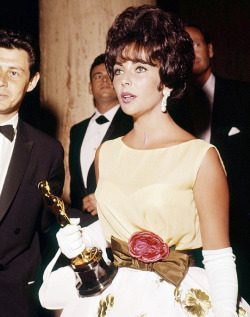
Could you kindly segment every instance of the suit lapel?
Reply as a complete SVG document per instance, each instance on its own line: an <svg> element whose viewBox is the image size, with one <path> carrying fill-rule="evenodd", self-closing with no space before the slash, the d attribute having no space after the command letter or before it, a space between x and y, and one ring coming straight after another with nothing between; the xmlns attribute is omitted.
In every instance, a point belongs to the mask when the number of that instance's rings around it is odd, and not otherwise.
<svg viewBox="0 0 250 317"><path fill-rule="evenodd" d="M213 108L211 126L211 143L217 146L217 140L224 140L223 143L228 138L228 134L233 125L232 117L230 113L231 113L230 105L230 101L227 101L228 96L225 96L225 92L228 89L224 87L226 81L217 76L214 77L216 78L215 85L214 97Z"/></svg>
<svg viewBox="0 0 250 317"><path fill-rule="evenodd" d="M87 188L85 188L85 194L88 195L89 192L93 192L94 191L96 187L95 170L95 165L94 161L93 161L88 172L87 181ZM103 139L101 143L102 143L112 138L112 135L120 119L122 112L121 108L119 107ZM88 190L88 192L87 194L87 189L89 189Z"/></svg>
<svg viewBox="0 0 250 317"><path fill-rule="evenodd" d="M22 121L19 119L17 130L17 136L16 141L8 170L2 191L0 198L0 221L2 220L13 200L17 192L26 169L28 164L33 145L33 141L27 140L27 136L25 127Z"/></svg>
<svg viewBox="0 0 250 317"><path fill-rule="evenodd" d="M78 155L80 152L81 146L88 126L91 118L88 119L82 123L81 127L80 128L80 132L78 136L78 134L74 136L74 141L76 145L77 153Z"/></svg>
<svg viewBox="0 0 250 317"><path fill-rule="evenodd" d="M111 137L114 131L117 127L119 127L120 122L121 124L121 120L122 112L121 107L119 107L109 127L102 141L102 143L107 140L111 139Z"/></svg>
<svg viewBox="0 0 250 317"><path fill-rule="evenodd" d="M82 126L81 128L80 137L78 136L76 136L76 143L77 141L76 147L76 151L75 156L78 161L77 162L76 166L78 166L78 171L77 171L79 175L79 180L81 184L81 186L84 190L85 191L85 195L87 195L86 186L86 184L84 184L81 167L81 159L80 161L81 148L83 141L84 137L86 133L87 128L92 117L91 116L88 120L84 121Z"/></svg>

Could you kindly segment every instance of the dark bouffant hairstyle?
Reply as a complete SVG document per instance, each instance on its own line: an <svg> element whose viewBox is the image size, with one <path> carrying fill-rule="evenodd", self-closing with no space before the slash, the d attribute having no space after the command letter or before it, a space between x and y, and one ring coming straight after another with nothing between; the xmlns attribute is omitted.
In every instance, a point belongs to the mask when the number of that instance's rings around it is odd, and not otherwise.
<svg viewBox="0 0 250 317"><path fill-rule="evenodd" d="M23 32L6 29L0 29L0 47L10 49L15 49L13 48L21 49L25 50L28 53L29 57L29 62L30 78L31 78L39 71L39 67L40 57L38 45L30 35Z"/></svg>
<svg viewBox="0 0 250 317"><path fill-rule="evenodd" d="M173 15L164 11L154 6L145 5L138 7L129 7L118 16L108 32L105 56L105 60L107 70L112 82L114 77L113 68L117 60L121 61L125 61L129 60L143 62L152 65L160 67L159 73L161 82L160 83L159 90L165 85L173 89L170 97L180 97L184 92L186 85L186 81L192 71L194 56L193 46L192 41L188 33L184 31L184 26L180 19ZM142 53L146 53L146 58L142 59Z"/></svg>
<svg viewBox="0 0 250 317"><path fill-rule="evenodd" d="M99 65L104 63L105 65L105 54L99 54L101 55L97 56L91 66L90 71L90 81L92 81L91 74L92 76L92 72L94 68L95 67Z"/></svg>

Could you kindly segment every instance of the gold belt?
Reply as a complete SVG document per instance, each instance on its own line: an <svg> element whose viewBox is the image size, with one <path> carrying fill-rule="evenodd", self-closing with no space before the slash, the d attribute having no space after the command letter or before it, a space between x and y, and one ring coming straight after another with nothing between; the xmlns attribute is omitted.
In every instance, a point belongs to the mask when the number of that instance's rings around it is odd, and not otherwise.
<svg viewBox="0 0 250 317"><path fill-rule="evenodd" d="M114 264L119 267L127 267L136 269L144 271L151 271L156 273L162 278L168 282L178 287L184 278L187 273L189 266L194 266L194 258L191 250L171 250L167 259L161 260L156 262L146 263L142 262L137 259L130 256L129 251L128 244L121 240L112 236L111 239L111 246L114 258Z"/></svg>

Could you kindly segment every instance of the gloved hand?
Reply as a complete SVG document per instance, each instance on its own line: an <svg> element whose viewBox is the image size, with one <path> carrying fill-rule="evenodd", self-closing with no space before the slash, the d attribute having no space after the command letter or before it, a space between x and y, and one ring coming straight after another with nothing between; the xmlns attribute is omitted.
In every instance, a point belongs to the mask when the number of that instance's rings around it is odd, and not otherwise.
<svg viewBox="0 0 250 317"><path fill-rule="evenodd" d="M108 243L104 236L100 225L100 221L98 220L96 221L90 225L81 229L84 237L84 241L87 248L97 247L100 250L102 250L102 254L103 258L106 263L111 261L107 258L106 248L110 248L110 243Z"/></svg>
<svg viewBox="0 0 250 317"><path fill-rule="evenodd" d="M70 219L72 224L60 229L56 235L58 242L59 247L64 255L70 259L74 258L78 255L85 249L85 245L82 233L81 228L79 225L80 221L80 218L72 218Z"/></svg>

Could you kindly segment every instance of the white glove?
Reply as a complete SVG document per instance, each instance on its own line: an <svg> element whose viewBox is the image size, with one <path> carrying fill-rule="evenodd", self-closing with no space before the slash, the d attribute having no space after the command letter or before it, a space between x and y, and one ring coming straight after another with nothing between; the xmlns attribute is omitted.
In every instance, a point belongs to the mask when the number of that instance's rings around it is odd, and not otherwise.
<svg viewBox="0 0 250 317"><path fill-rule="evenodd" d="M86 247L97 247L97 248L102 250L102 255L105 262L109 262L110 261L107 256L106 249L106 248L110 247L110 245L105 238L102 231L99 220L96 221L90 225L81 229L83 234L84 240Z"/></svg>
<svg viewBox="0 0 250 317"><path fill-rule="evenodd" d="M82 233L81 228L79 225L80 221L80 218L72 218L70 219L72 224L60 229L56 235L58 242L59 247L61 251L64 255L70 259L74 258L78 255L85 249L85 245Z"/></svg>
<svg viewBox="0 0 250 317"><path fill-rule="evenodd" d="M237 316L236 309L237 298L238 290L238 285L236 269L235 262L235 257L232 252L232 247L222 249L214 250L203 250L202 253L204 258L203 263L205 267L206 271L211 292L211 299L213 312L215 317L232 317Z"/></svg>

